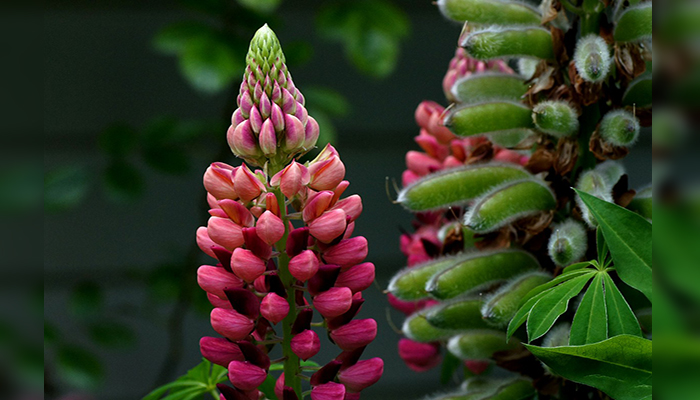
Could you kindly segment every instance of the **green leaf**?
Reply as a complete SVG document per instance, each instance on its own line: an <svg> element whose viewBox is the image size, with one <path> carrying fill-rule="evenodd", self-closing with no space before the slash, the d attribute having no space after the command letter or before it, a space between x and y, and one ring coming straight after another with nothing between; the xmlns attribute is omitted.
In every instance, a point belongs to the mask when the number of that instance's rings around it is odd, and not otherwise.
<svg viewBox="0 0 700 400"><path fill-rule="evenodd" d="M122 323L103 321L101 322L94 323L89 326L89 334L93 341L103 346L113 348L129 348L136 344L137 339L136 335L130 327Z"/></svg>
<svg viewBox="0 0 700 400"><path fill-rule="evenodd" d="M90 281L86 281L80 283L74 288L69 301L69 308L73 315L83 318L93 317L100 314L104 301L102 290L98 284Z"/></svg>
<svg viewBox="0 0 700 400"><path fill-rule="evenodd" d="M243 73L244 66L243 62L244 56L228 43L221 39L205 37L207 38L197 38L188 42L180 55L180 68L183 75L194 88L208 94L216 93L228 87Z"/></svg>
<svg viewBox="0 0 700 400"><path fill-rule="evenodd" d="M276 378L272 374L268 374L265 380L262 384L258 389L265 395L264 397L269 400L279 400L275 393L274 388L275 390Z"/></svg>
<svg viewBox="0 0 700 400"><path fill-rule="evenodd" d="M270 365L269 371L283 371L284 369L284 364L282 363L275 363ZM311 360L306 360L308 361L300 361L300 366L305 367L319 367L319 364Z"/></svg>
<svg viewBox="0 0 700 400"><path fill-rule="evenodd" d="M446 352L442 363L440 375L440 382L443 386L449 383L457 370L462 364L461 360L453 355L451 352Z"/></svg>
<svg viewBox="0 0 700 400"><path fill-rule="evenodd" d="M599 226L596 230L597 257L599 265L604 269L607 265L607 259L609 251L605 238L600 227Z"/></svg>
<svg viewBox="0 0 700 400"><path fill-rule="evenodd" d="M570 300L577 295L591 278L591 275L583 275L565 282L549 291L532 307L527 320L527 327L528 337L530 342L546 334L556 321L560 315L566 312Z"/></svg>
<svg viewBox="0 0 700 400"><path fill-rule="evenodd" d="M199 397L206 393L216 390L216 384L227 380L227 372L226 368L213 364L204 358L201 363L188 371L187 374L179 378L175 381L156 388L141 400L183 400L194 399Z"/></svg>
<svg viewBox="0 0 700 400"><path fill-rule="evenodd" d="M125 124L118 123L111 126L106 129L100 134L99 141L99 145L103 152L104 152L110 156L119 158L127 156L134 148L136 146L138 137L136 131L131 127Z"/></svg>
<svg viewBox="0 0 700 400"><path fill-rule="evenodd" d="M597 198L589 194L576 190L579 195L599 224L611 253L617 273L623 281L644 294L652 302L652 225L642 217L635 213L613 204Z"/></svg>
<svg viewBox="0 0 700 400"><path fill-rule="evenodd" d="M100 362L96 356L90 352L80 347L74 346L65 346L58 349L57 356L57 367L59 374L63 380L71 386L86 390L94 389L99 385L103 378L104 374L102 366Z"/></svg>
<svg viewBox="0 0 700 400"><path fill-rule="evenodd" d="M88 193L89 185L89 176L86 169L80 166L68 166L52 171L47 174L44 179L44 207L46 211L54 212L61 211L77 206L82 202Z"/></svg>
<svg viewBox="0 0 700 400"><path fill-rule="evenodd" d="M331 116L338 117L347 116L350 111L350 105L347 99L340 93L332 89L326 87L312 86L313 87L304 88L304 96L306 100L306 107L320 110Z"/></svg>
<svg viewBox="0 0 700 400"><path fill-rule="evenodd" d="M651 398L652 382L652 341L629 335L620 335L598 343L580 346L552 347L548 348L526 345L529 350L557 374L567 379L600 389L615 400L635 400Z"/></svg>
<svg viewBox="0 0 700 400"><path fill-rule="evenodd" d="M608 338L608 319L606 305L606 299L603 284L603 276L608 274L598 272L584 295L572 322L569 345L580 345L600 342Z"/></svg>
<svg viewBox="0 0 700 400"><path fill-rule="evenodd" d="M570 272L580 270L592 265L592 263L587 261L585 262L581 262L569 265L562 270L563 274L566 274Z"/></svg>
<svg viewBox="0 0 700 400"><path fill-rule="evenodd" d="M642 336L640 325L634 313L615 284L610 276L606 273L604 276L605 282L605 301L607 310L608 324L608 333L610 337L626 334L637 336Z"/></svg>
<svg viewBox="0 0 700 400"><path fill-rule="evenodd" d="M237 0L239 4L251 10L259 13L263 13L267 14L272 12L278 7L282 0Z"/></svg>
<svg viewBox="0 0 700 400"><path fill-rule="evenodd" d="M167 54L178 54L184 51L188 44L194 40L211 38L215 36L215 31L209 26L203 23L194 21L184 21L169 25L161 29L154 37L152 43L153 47L158 51Z"/></svg>
<svg viewBox="0 0 700 400"><path fill-rule="evenodd" d="M139 170L131 164L124 161L115 161L105 169L103 178L105 187L108 194L114 201L123 202L127 202L134 201L143 194L145 188L145 184L142 176Z"/></svg>

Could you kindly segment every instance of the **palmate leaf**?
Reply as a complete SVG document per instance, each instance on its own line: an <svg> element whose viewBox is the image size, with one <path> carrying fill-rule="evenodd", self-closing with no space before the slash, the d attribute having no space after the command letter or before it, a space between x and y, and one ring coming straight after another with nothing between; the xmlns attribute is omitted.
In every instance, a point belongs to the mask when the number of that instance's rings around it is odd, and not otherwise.
<svg viewBox="0 0 700 400"><path fill-rule="evenodd" d="M571 327L569 345L580 345L599 342L608 338L608 320L605 291L603 284L603 277L608 275L605 273L597 273L591 284L584 295L573 320Z"/></svg>
<svg viewBox="0 0 700 400"><path fill-rule="evenodd" d="M598 222L615 264L618 274L623 281L643 293L652 302L652 226L647 220L635 213L613 204L599 199L586 193L577 190L577 192L592 214Z"/></svg>
<svg viewBox="0 0 700 400"><path fill-rule="evenodd" d="M652 341L629 335L620 335L598 343L579 346L551 347L547 348L529 345L525 345L535 356L546 364L555 373L569 380L594 387L604 392L615 400L636 400L651 399L652 387Z"/></svg>
<svg viewBox="0 0 700 400"><path fill-rule="evenodd" d="M604 277L605 293L605 300L608 322L608 333L609 337L626 334L642 337L640 325L634 313L609 275L605 273Z"/></svg>
<svg viewBox="0 0 700 400"><path fill-rule="evenodd" d="M227 379L227 369L221 366L212 363L205 359L201 363L187 372L187 374L179 378L175 381L164 385L157 388L145 396L142 400L191 400L202 396L202 395L216 390L216 384L223 382Z"/></svg>

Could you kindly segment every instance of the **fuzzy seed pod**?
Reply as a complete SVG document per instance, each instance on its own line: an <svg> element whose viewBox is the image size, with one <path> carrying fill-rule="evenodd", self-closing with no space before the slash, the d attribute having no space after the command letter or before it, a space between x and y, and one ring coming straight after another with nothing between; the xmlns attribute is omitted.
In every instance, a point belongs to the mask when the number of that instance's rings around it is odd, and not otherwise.
<svg viewBox="0 0 700 400"><path fill-rule="evenodd" d="M551 34L549 30L540 27L532 26L492 26L483 29L475 30L466 34L460 41L459 45L464 48L470 56L480 60L485 60L497 58L504 58L525 57L541 59L554 59L554 53Z"/></svg>
<svg viewBox="0 0 700 400"><path fill-rule="evenodd" d="M558 137L570 136L576 133L579 128L579 123L577 113L569 103L564 101L544 101L537 104L533 109L532 118L538 129L545 133Z"/></svg>
<svg viewBox="0 0 700 400"><path fill-rule="evenodd" d="M603 140L615 146L630 146L634 144L638 138L640 129L640 125L638 119L631 113L623 109L619 109L607 113L603 118L600 124L599 133Z"/></svg>
<svg viewBox="0 0 700 400"><path fill-rule="evenodd" d="M483 319L493 326L505 328L519 308L522 300L531 290L540 285L545 283L551 279L551 275L545 272L535 271L526 273L514 278L500 287L500 288L488 296L484 301L480 311Z"/></svg>
<svg viewBox="0 0 700 400"><path fill-rule="evenodd" d="M599 82L605 79L610 71L610 68L613 62L607 44L604 39L594 34L590 34L580 39L577 43L574 55L574 63L579 75L585 80L589 82Z"/></svg>
<svg viewBox="0 0 700 400"><path fill-rule="evenodd" d="M549 241L548 247L549 255L556 265L563 266L567 266L580 260L584 255L587 249L587 238L585 229L581 224L572 219L570 219L555 227Z"/></svg>
<svg viewBox="0 0 700 400"><path fill-rule="evenodd" d="M490 330L471 330L451 338L447 345L447 349L454 355L463 360L481 360L490 358L494 352L517 349L520 345L518 340L514 338L507 340L505 335L502 331Z"/></svg>
<svg viewBox="0 0 700 400"><path fill-rule="evenodd" d="M611 192L612 188L608 185L608 182L602 174L595 170L590 170L581 174L576 186L577 189L597 197L605 201L611 202L613 201ZM597 222L590 212L587 206L583 202L577 194L576 198L576 202L580 209L583 218L590 227L594 228L598 226Z"/></svg>
<svg viewBox="0 0 700 400"><path fill-rule="evenodd" d="M523 2L503 0L439 0L437 4L443 15L455 21L482 24L498 24L503 25L522 24L539 25L541 17L536 9Z"/></svg>

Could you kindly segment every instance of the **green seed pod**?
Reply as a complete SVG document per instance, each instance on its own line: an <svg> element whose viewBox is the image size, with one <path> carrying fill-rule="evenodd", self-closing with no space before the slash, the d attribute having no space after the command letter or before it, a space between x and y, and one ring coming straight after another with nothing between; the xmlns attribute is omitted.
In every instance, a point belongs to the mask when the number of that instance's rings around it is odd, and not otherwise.
<svg viewBox="0 0 700 400"><path fill-rule="evenodd" d="M595 170L589 170L581 174L576 186L576 189L583 191L599 198L605 201L613 202L611 188L608 184L606 178L599 172ZM577 194L576 198L576 202L582 213L582 217L590 227L595 228L599 225L598 224L594 217L590 214L588 207L583 202Z"/></svg>
<svg viewBox="0 0 700 400"><path fill-rule="evenodd" d="M512 148L517 146L525 140L530 137L534 136L534 131L527 129L515 129L511 130L496 132L488 134L487 135L489 139L493 144L506 148Z"/></svg>
<svg viewBox="0 0 700 400"><path fill-rule="evenodd" d="M571 218L555 227L550 237L548 246L549 256L557 266L567 266L580 260L584 256L587 249L587 238L586 231L581 224Z"/></svg>
<svg viewBox="0 0 700 400"><path fill-rule="evenodd" d="M600 82L606 78L613 63L608 46L604 39L594 34L590 34L582 38L577 42L574 54L574 58L575 66L580 76L585 80L589 82Z"/></svg>
<svg viewBox="0 0 700 400"><path fill-rule="evenodd" d="M420 212L447 208L451 206L463 205L487 192L491 188L507 182L522 179L532 175L526 171L512 164L489 163L487 164L473 165L451 169L428 175L408 186L399 193L397 201L410 211Z"/></svg>
<svg viewBox="0 0 700 400"><path fill-rule="evenodd" d="M529 272L512 279L510 282L502 286L496 291L486 298L481 309L481 314L484 320L493 326L498 327L506 327L518 309L523 298L534 288L551 280L551 274L544 272L537 271L535 272Z"/></svg>
<svg viewBox="0 0 700 400"><path fill-rule="evenodd" d="M627 42L651 39L652 35L652 2L648 1L629 8L621 14L615 25L614 34L614 39L619 42Z"/></svg>
<svg viewBox="0 0 700 400"><path fill-rule="evenodd" d="M517 64L517 69L519 73L523 77L528 80L532 78L536 71L537 67L541 60L530 58L519 58Z"/></svg>
<svg viewBox="0 0 700 400"><path fill-rule="evenodd" d="M540 24L541 16L537 10L529 5L521 2L502 0L438 0L437 4L440 10L446 17L455 21L462 22L469 21L470 23L507 25L514 24Z"/></svg>
<svg viewBox="0 0 700 400"><path fill-rule="evenodd" d="M503 26L493 26L484 29L472 31L463 37L459 44L474 58L482 60L501 58L526 57L550 60L554 59L554 53L551 34L549 30L539 27Z"/></svg>
<svg viewBox="0 0 700 400"><path fill-rule="evenodd" d="M425 314L431 311L432 307L417 312L408 317L404 322L402 328L402 332L410 339L415 341L424 343L444 340L454 335L456 331L438 328L430 324L425 317Z"/></svg>
<svg viewBox="0 0 700 400"><path fill-rule="evenodd" d="M434 297L438 299L450 299L496 281L509 279L525 272L538 269L539 265L536 259L528 253L520 250L502 250L490 252L474 252L468 254L469 258L434 275L426 284L426 290Z"/></svg>
<svg viewBox="0 0 700 400"><path fill-rule="evenodd" d="M518 101L527 92L528 88L523 77L516 74L496 73L498 72L488 73L483 73L473 74L456 81L451 90L454 97L462 103L478 103L490 100L509 100Z"/></svg>
<svg viewBox="0 0 700 400"><path fill-rule="evenodd" d="M532 382L524 379L517 379L514 381L499 388L497 392L491 396L482 398L485 400L525 400L533 398L536 392L535 388L533 386Z"/></svg>
<svg viewBox="0 0 700 400"><path fill-rule="evenodd" d="M531 109L523 104L515 102L501 100L490 102L474 104L462 104L448 110L443 123L447 127L454 133L459 136L471 136L516 129L525 129L533 127L531 117Z"/></svg>
<svg viewBox="0 0 700 400"><path fill-rule="evenodd" d="M557 101L544 101L537 104L533 109L532 118L538 129L545 133L558 137L570 136L576 133L579 128L579 123L577 113L568 102L556 100Z"/></svg>
<svg viewBox="0 0 700 400"><path fill-rule="evenodd" d="M640 108L651 107L653 102L652 89L652 74L647 72L642 74L633 80L628 86L622 98L622 105L627 106L635 106Z"/></svg>
<svg viewBox="0 0 700 400"><path fill-rule="evenodd" d="M636 212L648 220L652 220L652 210L653 206L652 195L652 188L653 187L649 186L645 188L638 191L635 196L628 206L629 209Z"/></svg>
<svg viewBox="0 0 700 400"><path fill-rule="evenodd" d="M464 260L461 257L455 256L453 257L447 257L429 261L423 264L406 268L398 272L391 280L388 287L388 291L401 300L412 301L419 300L429 296L425 289L426 284L431 277L437 273L456 264Z"/></svg>
<svg viewBox="0 0 700 400"><path fill-rule="evenodd" d="M429 312L425 313L425 317L430 324L438 328L445 329L480 329L489 327L483 319L480 312L483 302L478 298L470 298L452 301L438 305Z"/></svg>
<svg viewBox="0 0 700 400"><path fill-rule="evenodd" d="M605 180L607 187L611 188L615 186L619 180L626 172L624 166L620 162L612 160L608 160L596 166L595 171L597 171Z"/></svg>
<svg viewBox="0 0 700 400"><path fill-rule="evenodd" d="M615 146L629 146L634 144L638 138L640 127L638 119L631 113L622 109L607 112L600 123L599 134L603 140Z"/></svg>
<svg viewBox="0 0 700 400"><path fill-rule="evenodd" d="M506 341L505 332L493 330L471 330L453 337L448 341L447 348L452 354L461 359L466 360L483 360L488 359L492 356L494 352L517 349L520 345L516 337Z"/></svg>
<svg viewBox="0 0 700 400"><path fill-rule="evenodd" d="M543 211L556 209L556 199L554 194L544 182L532 179L507 183L491 191L476 201L464 218L464 224L478 233L486 233L494 231L521 218L538 214Z"/></svg>

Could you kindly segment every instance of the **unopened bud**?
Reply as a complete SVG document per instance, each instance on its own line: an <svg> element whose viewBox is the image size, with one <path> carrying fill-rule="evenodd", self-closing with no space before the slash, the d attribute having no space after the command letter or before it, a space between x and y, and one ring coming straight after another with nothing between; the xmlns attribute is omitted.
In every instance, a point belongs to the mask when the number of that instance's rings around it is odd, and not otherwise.
<svg viewBox="0 0 700 400"><path fill-rule="evenodd" d="M578 117L576 112L568 102L556 100L558 101L544 101L537 104L533 109L532 118L538 129L545 133L558 137L570 136L574 134L578 131L579 127Z"/></svg>
<svg viewBox="0 0 700 400"><path fill-rule="evenodd" d="M274 293L268 293L261 302L260 307L260 314L273 325L278 323L284 319L288 315L290 308L289 304L286 299Z"/></svg>
<svg viewBox="0 0 700 400"><path fill-rule="evenodd" d="M608 46L604 39L594 34L590 34L578 40L574 54L574 63L579 75L585 80L589 82L599 82L605 79L609 72L612 62Z"/></svg>
<svg viewBox="0 0 700 400"><path fill-rule="evenodd" d="M599 130L599 134L604 141L616 146L630 146L634 144L638 138L639 134L640 126L638 119L631 113L625 110L621 109L608 112L602 119Z"/></svg>
<svg viewBox="0 0 700 400"><path fill-rule="evenodd" d="M583 226L577 222L570 219L561 224L556 226L550 238L548 246L549 255L556 265L563 266L567 266L580 260L585 254L587 247L587 241L586 232Z"/></svg>
<svg viewBox="0 0 700 400"><path fill-rule="evenodd" d="M291 349L295 355L305 361L316 355L320 349L320 340L317 334L313 330L307 329L296 335L292 338L290 343Z"/></svg>

